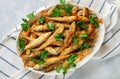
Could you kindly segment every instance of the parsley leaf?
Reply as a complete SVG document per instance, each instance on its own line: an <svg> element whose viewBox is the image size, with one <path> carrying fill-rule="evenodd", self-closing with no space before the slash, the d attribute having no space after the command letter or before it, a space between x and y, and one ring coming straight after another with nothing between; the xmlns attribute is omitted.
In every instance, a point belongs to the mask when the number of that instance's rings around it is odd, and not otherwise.
<svg viewBox="0 0 120 79"><path fill-rule="evenodd" d="M29 22L27 20L27 19L22 18L24 19L21 20L25 23Z"/></svg>
<svg viewBox="0 0 120 79"><path fill-rule="evenodd" d="M85 49L89 48L89 44L86 42L84 42L80 47L80 51Z"/></svg>
<svg viewBox="0 0 120 79"><path fill-rule="evenodd" d="M59 0L60 4L60 5L64 5L66 0Z"/></svg>
<svg viewBox="0 0 120 79"><path fill-rule="evenodd" d="M52 21L51 23L47 24L48 29L51 30L55 30L55 25Z"/></svg>
<svg viewBox="0 0 120 79"><path fill-rule="evenodd" d="M88 39L89 37L89 35L85 33L86 34L82 34L79 36L83 39Z"/></svg>
<svg viewBox="0 0 120 79"><path fill-rule="evenodd" d="M37 63L40 65L44 64L46 62L43 60L41 60Z"/></svg>
<svg viewBox="0 0 120 79"><path fill-rule="evenodd" d="M56 35L55 38L57 41L63 41L62 36L63 38L63 34L61 33L60 33Z"/></svg>
<svg viewBox="0 0 120 79"><path fill-rule="evenodd" d="M42 17L38 19L39 24L43 24L45 20L45 17Z"/></svg>
<svg viewBox="0 0 120 79"><path fill-rule="evenodd" d="M38 59L35 58L30 58L30 61L34 62Z"/></svg>
<svg viewBox="0 0 120 79"><path fill-rule="evenodd" d="M94 20L94 25L95 27L99 27L99 24L97 20Z"/></svg>
<svg viewBox="0 0 120 79"><path fill-rule="evenodd" d="M46 51L41 51L39 57L41 58L39 59L44 59L48 57L48 51L44 50Z"/></svg>
<svg viewBox="0 0 120 79"><path fill-rule="evenodd" d="M61 15L61 10L59 8L55 8L52 13L51 16L54 17L60 17Z"/></svg>
<svg viewBox="0 0 120 79"><path fill-rule="evenodd" d="M73 43L76 45L78 45L78 41L77 37L73 37Z"/></svg>
<svg viewBox="0 0 120 79"><path fill-rule="evenodd" d="M59 73L60 73L60 71L63 67L63 65L60 65L60 66L56 68L56 72Z"/></svg>
<svg viewBox="0 0 120 79"><path fill-rule="evenodd" d="M56 72L59 73L60 73L61 70L63 70L63 74L66 74L67 72L67 68L62 65L60 65L57 69L56 67Z"/></svg>
<svg viewBox="0 0 120 79"><path fill-rule="evenodd" d="M29 18L33 18L35 16L34 13L34 12L30 13L26 16Z"/></svg>
<svg viewBox="0 0 120 79"><path fill-rule="evenodd" d="M94 25L94 27L99 27L99 24L97 20L96 21L94 16L90 16L90 23L93 23Z"/></svg>
<svg viewBox="0 0 120 79"><path fill-rule="evenodd" d="M24 39L20 38L19 37L18 43L20 52L21 51L23 51L25 47L26 43Z"/></svg>
<svg viewBox="0 0 120 79"><path fill-rule="evenodd" d="M73 62L77 59L78 55L76 54L72 55L70 55L67 59L68 63L75 63Z"/></svg>
<svg viewBox="0 0 120 79"><path fill-rule="evenodd" d="M30 26L30 25L27 21L26 23L22 23L21 26L22 26L22 30L27 31Z"/></svg>
<svg viewBox="0 0 120 79"><path fill-rule="evenodd" d="M82 22L84 21L81 20L77 21L76 25L77 23L77 26L80 26L84 23Z"/></svg>
<svg viewBox="0 0 120 79"><path fill-rule="evenodd" d="M82 27L82 28L86 30L88 29L88 25L84 24L80 26Z"/></svg>
<svg viewBox="0 0 120 79"><path fill-rule="evenodd" d="M72 14L72 10L73 6L69 4L65 4L67 5L64 5L64 8L65 12L71 15Z"/></svg>
<svg viewBox="0 0 120 79"><path fill-rule="evenodd" d="M73 63L68 64L71 66L69 67L76 67L76 65L77 64Z"/></svg>

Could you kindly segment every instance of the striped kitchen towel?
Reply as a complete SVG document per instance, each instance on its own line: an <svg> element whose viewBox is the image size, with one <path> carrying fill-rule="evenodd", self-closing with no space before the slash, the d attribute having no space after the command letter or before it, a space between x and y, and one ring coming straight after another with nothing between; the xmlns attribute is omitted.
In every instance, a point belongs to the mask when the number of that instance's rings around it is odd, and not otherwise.
<svg viewBox="0 0 120 79"><path fill-rule="evenodd" d="M0 52L1 50L0 57L0 79L10 79L8 78L15 79L69 79L69 75L71 75L71 73L65 74L67 75L53 76L49 76L42 74L37 74L29 70L25 70L18 56L17 57L16 46L16 39L20 30L18 29L16 29L20 27L14 29L7 35L6 36L0 43ZM113 5L115 4L110 4L105 1L107 0L73 0L70 2L72 2L76 3L80 5L84 5L91 8L92 9L99 13L104 17L106 28L106 32L104 41L101 48L97 54L95 56L96 59L105 59L118 54L119 52L120 54L120 27L116 25L118 18L118 6ZM74 79L77 77L75 75ZM116 42L113 42L114 41Z"/></svg>

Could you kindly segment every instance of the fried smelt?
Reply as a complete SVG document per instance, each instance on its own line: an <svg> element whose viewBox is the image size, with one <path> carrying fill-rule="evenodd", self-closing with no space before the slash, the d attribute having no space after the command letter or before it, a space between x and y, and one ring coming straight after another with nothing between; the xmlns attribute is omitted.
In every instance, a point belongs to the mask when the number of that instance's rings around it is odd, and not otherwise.
<svg viewBox="0 0 120 79"><path fill-rule="evenodd" d="M52 64L54 64L64 59L65 59L71 55L61 55L63 56L53 57L45 59L45 63L42 65L36 64L33 68L33 69L38 70L44 67L46 67Z"/></svg>
<svg viewBox="0 0 120 79"><path fill-rule="evenodd" d="M32 61L28 61L27 65L31 67L34 67L32 66L36 65L36 63Z"/></svg>
<svg viewBox="0 0 120 79"><path fill-rule="evenodd" d="M41 51L33 51L33 53L32 51L30 55L27 55L27 58L33 58L38 57Z"/></svg>
<svg viewBox="0 0 120 79"><path fill-rule="evenodd" d="M26 45L25 49L28 49L33 48L39 45L45 41L51 34L51 32L47 32L49 33L46 33L42 35L38 38L31 42L30 44Z"/></svg>
<svg viewBox="0 0 120 79"><path fill-rule="evenodd" d="M83 7L83 15L84 17L88 17L89 10L87 10L89 9L85 7L84 9Z"/></svg>
<svg viewBox="0 0 120 79"><path fill-rule="evenodd" d="M32 31L38 32L39 31L43 31L48 30L47 24L43 24L45 25L39 25L33 28Z"/></svg>
<svg viewBox="0 0 120 79"><path fill-rule="evenodd" d="M64 30L63 35L65 38L68 33L68 30Z"/></svg>
<svg viewBox="0 0 120 79"><path fill-rule="evenodd" d="M47 41L38 48L36 49L39 50L43 49L49 45L53 42L56 41L55 36L56 35L63 32L64 28L65 27L61 24L59 28L57 28L53 34L49 37Z"/></svg>
<svg viewBox="0 0 120 79"><path fill-rule="evenodd" d="M72 22L76 20L77 20L77 16L65 16L63 17L46 17L46 19L52 21L65 22Z"/></svg>
<svg viewBox="0 0 120 79"><path fill-rule="evenodd" d="M78 57L77 58L74 62L75 63L79 62L80 61L90 53L91 53L92 49L93 48L90 48L86 49L82 51L77 52ZM66 61L64 61L63 66L67 68L69 68L69 63L66 59Z"/></svg>
<svg viewBox="0 0 120 79"><path fill-rule="evenodd" d="M83 14L83 10L84 9L80 10L77 12L77 16L82 16Z"/></svg>
<svg viewBox="0 0 120 79"><path fill-rule="evenodd" d="M78 6L74 6L72 9L72 15L76 15L77 14Z"/></svg>
<svg viewBox="0 0 120 79"><path fill-rule="evenodd" d="M87 48L89 49L85 49L79 52L78 53L78 57L75 61L75 63L79 62L81 60L89 54L91 53L93 48Z"/></svg>
<svg viewBox="0 0 120 79"><path fill-rule="evenodd" d="M37 37L37 35L35 33L31 32L30 38L32 39L36 39Z"/></svg>
<svg viewBox="0 0 120 79"><path fill-rule="evenodd" d="M41 32L44 31L48 31L50 29L47 27L47 23L43 25L39 25L33 28L32 31L38 32L41 31ZM62 23L54 22L55 26L55 28L58 28L61 24ZM65 25L65 23L63 24L65 28L69 28L70 26L70 25L66 23ZM48 24L50 23L52 22L48 22Z"/></svg>
<svg viewBox="0 0 120 79"><path fill-rule="evenodd" d="M30 49L27 49L26 51L26 55L30 55L31 52Z"/></svg>
<svg viewBox="0 0 120 79"><path fill-rule="evenodd" d="M82 16L77 16L77 20L81 20L87 22L85 21L89 21L90 20L86 17Z"/></svg>
<svg viewBox="0 0 120 79"><path fill-rule="evenodd" d="M59 41L55 41L50 44L52 46L62 46L63 43Z"/></svg>
<svg viewBox="0 0 120 79"><path fill-rule="evenodd" d="M47 50L50 54L54 55L58 55L58 52L52 47L46 47L45 50Z"/></svg>
<svg viewBox="0 0 120 79"><path fill-rule="evenodd" d="M93 31L95 30L94 26L91 22L90 24L89 22L88 27L89 25L88 30L88 34L89 34Z"/></svg>
<svg viewBox="0 0 120 79"><path fill-rule="evenodd" d="M77 23L73 22L70 27L64 41L63 47L68 47L74 35L76 27L76 24Z"/></svg>
<svg viewBox="0 0 120 79"><path fill-rule="evenodd" d="M40 36L44 34L45 33L39 32L34 32L36 35L40 37Z"/></svg>
<svg viewBox="0 0 120 79"><path fill-rule="evenodd" d="M67 48L62 51L60 55L64 55L69 54L72 52L76 50L82 45L83 41L84 40L78 39L78 45L73 44L73 43Z"/></svg>
<svg viewBox="0 0 120 79"><path fill-rule="evenodd" d="M94 31L90 34L89 39L96 39L98 36L97 32L95 31Z"/></svg>
<svg viewBox="0 0 120 79"><path fill-rule="evenodd" d="M53 64L47 67L44 67L43 70L44 72L48 72L54 70L62 64L61 60L60 62Z"/></svg>

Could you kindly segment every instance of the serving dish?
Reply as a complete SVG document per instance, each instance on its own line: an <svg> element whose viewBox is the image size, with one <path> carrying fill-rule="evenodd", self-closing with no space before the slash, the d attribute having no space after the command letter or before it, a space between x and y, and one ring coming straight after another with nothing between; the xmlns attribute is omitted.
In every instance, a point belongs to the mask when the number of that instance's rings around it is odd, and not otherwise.
<svg viewBox="0 0 120 79"><path fill-rule="evenodd" d="M94 47L93 47L91 52L88 54L83 57L85 58L83 58L78 62L76 63L76 67L71 67L68 71L68 72L73 71L74 71L89 61L97 52L100 48L102 44L104 38L105 30L104 22L102 20L102 16L99 14L95 12L94 11L87 7L87 8L93 12L99 19L100 23L99 21L99 28L97 29L98 37L96 38ZM48 72L39 71L34 69L32 68L34 67L27 67L27 69L31 70L37 73L49 75L57 75L62 73L57 73L55 70ZM40 16L40 11L42 11L42 9L38 9L36 12L36 14L33 18L29 19L29 23L32 24L39 18L40 18L39 14ZM19 46L18 42L22 31L23 31L22 29L21 32L20 32L18 37L17 44L18 55L21 56L20 52L21 53L20 49L19 51ZM71 3L71 5L78 6L80 10L81 9L82 9L86 6L80 5L79 5ZM23 63L24 61L22 57ZM27 49L26 47L25 49ZM33 50L34 52L34 49ZM24 64L25 66L25 63Z"/></svg>

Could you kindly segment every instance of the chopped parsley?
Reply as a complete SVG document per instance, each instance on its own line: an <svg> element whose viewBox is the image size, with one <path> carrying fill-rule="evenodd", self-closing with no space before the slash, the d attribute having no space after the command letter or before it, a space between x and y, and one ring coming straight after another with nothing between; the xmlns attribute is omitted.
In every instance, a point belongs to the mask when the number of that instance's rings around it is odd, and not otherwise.
<svg viewBox="0 0 120 79"><path fill-rule="evenodd" d="M26 43L24 39L20 38L19 38L18 42L19 48L20 51L24 51L24 50Z"/></svg>
<svg viewBox="0 0 120 79"><path fill-rule="evenodd" d="M52 13L51 16L54 17L60 17L61 15L61 10L59 8L55 8Z"/></svg>
<svg viewBox="0 0 120 79"><path fill-rule="evenodd" d="M97 20L96 21L94 16L90 16L89 19L90 17L90 23L93 23L94 25L94 27L99 27L99 24Z"/></svg>
<svg viewBox="0 0 120 79"><path fill-rule="evenodd" d="M79 36L83 39L88 39L89 37L90 36L86 33L82 34Z"/></svg>
<svg viewBox="0 0 120 79"><path fill-rule="evenodd" d="M21 24L22 30L27 31L29 29L30 25L28 21L28 20L23 18L22 21L24 22ZM27 16L29 19L34 17L34 13L33 12L27 15Z"/></svg>
<svg viewBox="0 0 120 79"><path fill-rule="evenodd" d="M80 51L85 49L89 48L89 44L86 42L84 42L80 47Z"/></svg>
<svg viewBox="0 0 120 79"><path fill-rule="evenodd" d="M60 73L62 69L62 73L65 74L67 73L67 68L62 65L60 65L56 70L57 73Z"/></svg>
<svg viewBox="0 0 120 79"><path fill-rule="evenodd" d="M45 60L48 56L48 51L44 50L45 51L41 51L39 55L40 58L38 64L41 65L45 63Z"/></svg>
<svg viewBox="0 0 120 79"><path fill-rule="evenodd" d="M43 60L41 60L37 63L40 65L44 64L46 62Z"/></svg>
<svg viewBox="0 0 120 79"><path fill-rule="evenodd" d="M41 58L39 59L44 59L48 57L48 51L44 50L46 51L41 51L39 57Z"/></svg>
<svg viewBox="0 0 120 79"><path fill-rule="evenodd" d="M65 4L67 5L64 5L64 11L70 15L72 14L72 10L73 6L69 4Z"/></svg>
<svg viewBox="0 0 120 79"><path fill-rule="evenodd" d="M77 23L77 26L80 26L84 23L82 22L84 21L81 20L77 21L76 25Z"/></svg>
<svg viewBox="0 0 120 79"><path fill-rule="evenodd" d="M75 37L73 37L73 43L76 45L78 45L78 39L75 35Z"/></svg>
<svg viewBox="0 0 120 79"><path fill-rule="evenodd" d="M55 30L55 25L52 21L51 23L47 24L48 29L51 30Z"/></svg>
<svg viewBox="0 0 120 79"><path fill-rule="evenodd" d="M63 35L62 33L58 33L55 37L56 40L59 41L63 41L63 37L62 39Z"/></svg>
<svg viewBox="0 0 120 79"><path fill-rule="evenodd" d="M80 26L82 27L80 28L87 30L88 29L88 25L84 24Z"/></svg>
<svg viewBox="0 0 120 79"><path fill-rule="evenodd" d="M30 13L26 16L29 18L33 18L35 16L34 13L34 12Z"/></svg>
<svg viewBox="0 0 120 79"><path fill-rule="evenodd" d="M72 55L71 55L67 58L68 64L69 62L70 67L75 67L77 65L73 62L77 59L78 55L76 54Z"/></svg>
<svg viewBox="0 0 120 79"><path fill-rule="evenodd" d="M40 17L38 20L39 24L43 24L45 21L45 17Z"/></svg>
<svg viewBox="0 0 120 79"><path fill-rule="evenodd" d="M66 0L59 0L60 4L60 5L64 5Z"/></svg>
<svg viewBox="0 0 120 79"><path fill-rule="evenodd" d="M28 22L25 22L21 24L22 30L27 31L29 29L30 25Z"/></svg>

